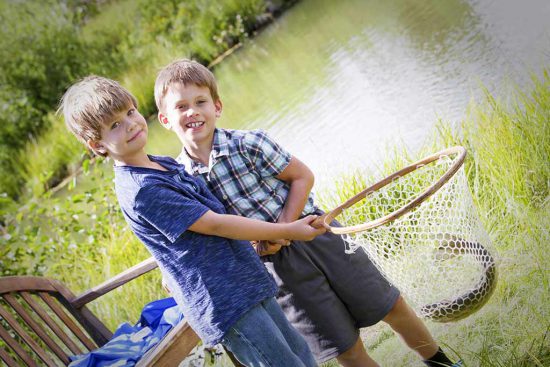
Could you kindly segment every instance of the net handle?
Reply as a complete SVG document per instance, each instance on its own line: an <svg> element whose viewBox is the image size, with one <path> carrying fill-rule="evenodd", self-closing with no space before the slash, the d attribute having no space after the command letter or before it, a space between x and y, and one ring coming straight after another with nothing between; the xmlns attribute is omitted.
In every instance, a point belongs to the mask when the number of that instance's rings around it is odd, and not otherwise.
<svg viewBox="0 0 550 367"><path fill-rule="evenodd" d="M390 175L359 193L331 211L317 219L315 222L322 225L329 231L336 234L348 234L371 229L392 221L410 211L419 205L440 189L459 169L462 165L466 156L466 149L461 146L456 146L438 152L414 163ZM442 177L420 194L412 201L391 213L385 216L366 223L352 226L342 227L335 227L329 225L343 210L348 208L369 195L392 182L396 178L404 176L412 172L425 165L442 158L444 156L454 155L459 154L458 158Z"/></svg>

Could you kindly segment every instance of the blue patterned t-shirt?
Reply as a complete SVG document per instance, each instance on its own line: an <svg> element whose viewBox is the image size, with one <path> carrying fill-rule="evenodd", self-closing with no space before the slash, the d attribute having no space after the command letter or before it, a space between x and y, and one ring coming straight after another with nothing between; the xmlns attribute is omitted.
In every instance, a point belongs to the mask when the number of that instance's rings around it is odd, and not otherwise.
<svg viewBox="0 0 550 367"><path fill-rule="evenodd" d="M192 232L187 229L209 210L225 215L224 206L209 192L204 183L186 173L184 168L170 157L149 156L169 171L162 171L143 167L115 166L115 188L122 211L132 230L154 256L177 302L190 325L207 346L217 344L232 325L254 306L266 298L274 296L276 291L275 283L248 242L234 240Z"/></svg>

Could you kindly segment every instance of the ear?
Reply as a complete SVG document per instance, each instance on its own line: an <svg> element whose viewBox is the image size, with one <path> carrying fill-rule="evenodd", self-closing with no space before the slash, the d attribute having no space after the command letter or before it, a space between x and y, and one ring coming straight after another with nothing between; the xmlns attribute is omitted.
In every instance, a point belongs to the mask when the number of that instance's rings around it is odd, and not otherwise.
<svg viewBox="0 0 550 367"><path fill-rule="evenodd" d="M223 109L223 105L221 100L219 100L214 103L215 105L215 110L216 116L218 119L221 115Z"/></svg>
<svg viewBox="0 0 550 367"><path fill-rule="evenodd" d="M102 146L101 142L89 139L86 143L87 146L93 151L100 155L105 156L106 156L108 152L107 151L103 145Z"/></svg>
<svg viewBox="0 0 550 367"><path fill-rule="evenodd" d="M165 128L169 130L171 129L171 125L167 117L161 112L159 112L158 115L158 119L161 125Z"/></svg>

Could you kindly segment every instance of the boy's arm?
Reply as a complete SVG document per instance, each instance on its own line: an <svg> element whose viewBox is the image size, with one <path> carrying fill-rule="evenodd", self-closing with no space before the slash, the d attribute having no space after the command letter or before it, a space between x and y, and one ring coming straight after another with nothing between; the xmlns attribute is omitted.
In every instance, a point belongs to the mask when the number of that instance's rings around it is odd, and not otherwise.
<svg viewBox="0 0 550 367"><path fill-rule="evenodd" d="M291 222L299 218L305 206L314 183L314 176L310 169L302 162L297 158L293 156L285 169L275 177L289 184L290 187L289 192L281 213L278 219L278 223L286 223ZM253 245L258 255L262 256L275 254L284 246L289 245L288 237L280 237L283 238L272 242L262 241L254 242Z"/></svg>
<svg viewBox="0 0 550 367"><path fill-rule="evenodd" d="M314 176L311 170L302 162L293 155L287 167L278 175L276 177L290 185L289 192L281 213L278 219L278 223L287 223L295 220L299 218L307 202L309 195L314 183Z"/></svg>
<svg viewBox="0 0 550 367"><path fill-rule="evenodd" d="M256 169L262 177L275 177L289 184L289 192L281 213L277 221L281 223L292 221L300 216L307 202L309 193L313 185L314 178L312 173L306 165L288 152L273 140L263 131L251 131L246 136L245 140L246 152L250 159L254 164ZM269 243L265 241L255 241L254 247L260 256L273 254L279 251L281 247L289 244L288 240L282 239L274 243Z"/></svg>
<svg viewBox="0 0 550 367"><path fill-rule="evenodd" d="M233 215L215 213L199 201L192 195L187 195L179 190L175 190L171 185L163 184L154 184L142 188L135 197L133 212L138 216L137 220L141 221L143 225L147 224L166 237L172 244L187 230L203 234L242 240L255 240L259 239L274 240L281 238L290 238L300 240L309 240L324 232L309 225L317 216L309 216L298 221L283 224L271 223Z"/></svg>
<svg viewBox="0 0 550 367"><path fill-rule="evenodd" d="M209 210L191 225L188 229L194 232L239 240L276 240L282 238L287 238L299 240L310 240L320 234L325 232L324 228L315 228L309 225L318 216L308 216L302 219L288 223L279 224L266 222L228 214L219 214Z"/></svg>

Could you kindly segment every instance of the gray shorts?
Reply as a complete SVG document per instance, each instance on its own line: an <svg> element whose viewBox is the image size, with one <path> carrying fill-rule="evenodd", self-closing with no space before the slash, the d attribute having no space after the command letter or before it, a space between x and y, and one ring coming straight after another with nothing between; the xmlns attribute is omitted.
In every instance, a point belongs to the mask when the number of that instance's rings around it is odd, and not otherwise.
<svg viewBox="0 0 550 367"><path fill-rule="evenodd" d="M399 296L399 291L389 283L374 266L364 251L360 249L353 254L345 254L345 244L341 237L328 232L309 242L293 241L291 245L283 248L277 254L261 257L265 265L274 278L279 288L276 298L288 319L306 340L309 346L319 363L336 357L353 346L359 336L359 328L373 325L383 319L392 308Z"/></svg>

